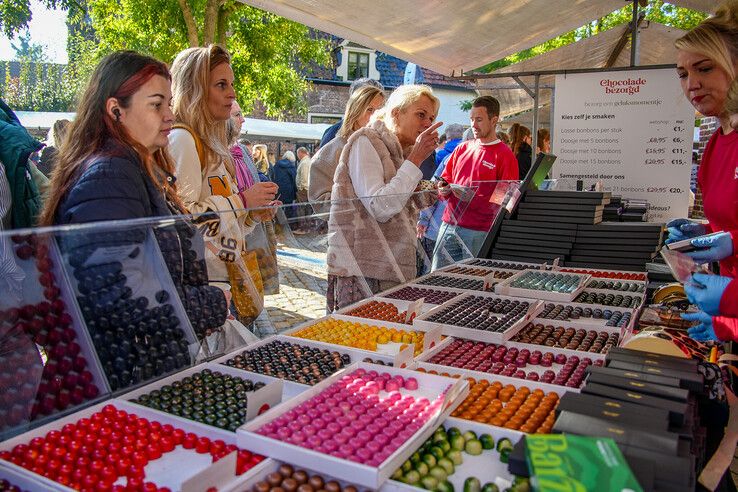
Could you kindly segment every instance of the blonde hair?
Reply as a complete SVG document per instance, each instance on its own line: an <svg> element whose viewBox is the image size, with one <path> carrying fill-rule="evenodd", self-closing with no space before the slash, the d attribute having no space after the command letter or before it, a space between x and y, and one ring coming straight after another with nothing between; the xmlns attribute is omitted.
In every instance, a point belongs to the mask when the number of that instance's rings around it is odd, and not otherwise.
<svg viewBox="0 0 738 492"><path fill-rule="evenodd" d="M421 97L426 96L433 102L436 115L440 106L440 101L434 95L431 87L426 85L403 85L393 91L387 100L383 109L375 113L371 121L379 120L383 121L389 130L395 131L396 123L392 114L396 108L401 113L411 105L418 101Z"/></svg>
<svg viewBox="0 0 738 492"><path fill-rule="evenodd" d="M736 65L738 65L738 0L728 0L720 5L714 15L704 20L697 26L675 41L675 47L680 50L703 54L711 59L727 73L731 79L736 77Z"/></svg>
<svg viewBox="0 0 738 492"><path fill-rule="evenodd" d="M259 172L266 174L269 168L269 163L267 155L267 146L264 144L257 144L253 146L252 156L253 154L253 160Z"/></svg>
<svg viewBox="0 0 738 492"><path fill-rule="evenodd" d="M201 163L203 168L217 165L218 160L222 160L231 174L235 175L235 170L227 139L227 121L218 121L213 118L208 108L208 100L211 71L222 63L230 63L230 56L226 50L217 45L210 45L206 47L198 47L186 49L177 55L171 66L172 79L173 111L176 121L184 124L191 128L201 140L208 163Z"/></svg>
<svg viewBox="0 0 738 492"><path fill-rule="evenodd" d="M369 106L376 96L381 95L384 100L384 92L380 89L372 85L367 85L361 87L354 91L350 97L346 107L341 128L338 130L338 135L346 140L356 129L354 128L358 121L366 111Z"/></svg>
<svg viewBox="0 0 738 492"><path fill-rule="evenodd" d="M738 114L738 78L733 80L733 81L729 89L726 100L725 105L725 110L728 115Z"/></svg>

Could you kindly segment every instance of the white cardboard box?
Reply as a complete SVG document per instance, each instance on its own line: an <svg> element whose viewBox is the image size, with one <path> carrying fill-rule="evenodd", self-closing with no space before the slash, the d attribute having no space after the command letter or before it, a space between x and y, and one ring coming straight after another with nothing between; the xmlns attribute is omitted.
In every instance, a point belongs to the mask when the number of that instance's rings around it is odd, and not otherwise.
<svg viewBox="0 0 738 492"><path fill-rule="evenodd" d="M215 463L207 463L213 459L208 455L198 455L193 451L178 446L172 452L164 454L161 459L150 462L145 468L147 481L152 480L160 486L167 486L174 490L185 492L194 492L213 486L218 488L237 485L244 482L252 475L269 466L272 460L266 459L240 476L235 476L235 452ZM213 439L221 439L227 444L236 444L235 434L202 424L133 404L124 400L113 399L96 405L0 443L0 451L11 450L18 444L26 444L36 437L42 437L52 430L60 430L65 425L90 416L110 404L121 410L164 424L170 424L185 431ZM47 491L71 491L68 487L9 462L2 461L2 466L37 483L42 487L32 490ZM202 487L202 483L207 483L207 487ZM126 483L120 479L117 483ZM231 471L230 462L234 465Z"/></svg>
<svg viewBox="0 0 738 492"><path fill-rule="evenodd" d="M501 491L512 485L513 477L507 470L508 465L500 461L500 454L496 449L484 450L481 455L475 456L462 452L463 460L462 464L456 466L453 474L448 476L448 481L454 486L454 490L463 490L464 481L469 477L474 476L478 478L482 485L489 482L496 483ZM483 434L490 434L494 439L496 445L499 440L504 438L509 439L514 446L525 434L521 432L501 427L493 426L472 421L448 417L443 424L444 428L456 427L463 433L467 431L473 431L479 436ZM407 491L415 491L424 490L423 488L412 486L396 480L389 480L380 490L384 492Z"/></svg>
<svg viewBox="0 0 738 492"><path fill-rule="evenodd" d="M401 464L413 453L415 448L432 434L437 427L468 395L469 387L465 380L447 378L401 369L356 362L294 398L241 427L237 432L238 442L248 442L250 450L292 463L298 463L306 468L366 487L378 489ZM260 427L315 396L345 375L349 374L359 368L406 377L415 377L419 383L419 390L411 394L433 399L445 392L447 400L436 415L427 422L408 440L378 467L374 467L343 459L260 435L255 433Z"/></svg>
<svg viewBox="0 0 738 492"><path fill-rule="evenodd" d="M452 336L491 343L501 343L513 336L543 309L543 303L532 299L516 298L486 293L468 292L443 304L416 318L414 326L424 330L439 329L443 335ZM528 302L529 306L527 312L504 332L494 332L430 321L427 319L435 314L457 304L463 304L472 296L480 296L492 299L507 299Z"/></svg>
<svg viewBox="0 0 738 492"><path fill-rule="evenodd" d="M511 277L496 284L494 288L495 293L516 297L521 297L559 302L571 302L585 287L592 276L583 274L552 272L546 272L551 275L562 274L578 277L579 281L575 290L571 292L557 292L535 289L529 289L511 286L511 284L526 275L532 272L539 272L539 270L529 269L531 270L523 270Z"/></svg>

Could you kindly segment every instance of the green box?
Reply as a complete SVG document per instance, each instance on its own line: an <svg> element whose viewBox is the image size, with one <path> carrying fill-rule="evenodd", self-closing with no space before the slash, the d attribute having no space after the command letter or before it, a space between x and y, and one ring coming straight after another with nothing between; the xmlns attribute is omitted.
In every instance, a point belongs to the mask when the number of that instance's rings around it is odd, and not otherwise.
<svg viewBox="0 0 738 492"><path fill-rule="evenodd" d="M609 492L644 492L614 441L610 438L589 437L564 434L552 434L550 435L526 435L526 457L531 475L531 484L534 490L540 492L582 492L586 491Z"/></svg>

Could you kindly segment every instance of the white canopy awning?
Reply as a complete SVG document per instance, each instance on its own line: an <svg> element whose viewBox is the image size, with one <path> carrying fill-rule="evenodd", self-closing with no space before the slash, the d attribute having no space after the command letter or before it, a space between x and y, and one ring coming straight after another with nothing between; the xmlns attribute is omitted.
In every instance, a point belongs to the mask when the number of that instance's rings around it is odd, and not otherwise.
<svg viewBox="0 0 738 492"><path fill-rule="evenodd" d="M278 138L279 139L309 141L319 141L323 133L330 125L326 124L315 124L286 122L246 118L242 130L243 135ZM34 129L48 129L59 119L73 120L77 113L51 112L37 112L15 111L23 127Z"/></svg>
<svg viewBox="0 0 738 492"><path fill-rule="evenodd" d="M553 70L592 68L604 68L608 59L623 35L628 29L627 25L622 25L603 32L599 34L562 47L524 61L499 69L493 73L514 73ZM676 51L674 47L674 40L683 35L685 31L653 22L646 21L639 27L640 45L640 65L672 64L676 59ZM513 78L478 79L478 89L480 93L492 95L500 100L502 119L533 107L531 98L523 89L509 89L515 85ZM630 42L628 39L612 67L627 67L630 62ZM540 85L550 87L554 85L554 75L540 76ZM541 105L549 104L552 91L544 88L541 92ZM529 87L533 87L534 77L520 77ZM542 117L541 122L547 121Z"/></svg>
<svg viewBox="0 0 738 492"><path fill-rule="evenodd" d="M325 130L331 125L325 124L321 124L299 123L245 118L242 131L242 135L269 137L291 140L319 141Z"/></svg>
<svg viewBox="0 0 738 492"><path fill-rule="evenodd" d="M716 8L720 2L717 0L669 0L669 2L679 7L690 8L690 9L709 13L713 13Z"/></svg>
<svg viewBox="0 0 738 492"><path fill-rule="evenodd" d="M447 76L457 75L546 41L631 3L623 0L413 0L241 0L248 4L414 63Z"/></svg>

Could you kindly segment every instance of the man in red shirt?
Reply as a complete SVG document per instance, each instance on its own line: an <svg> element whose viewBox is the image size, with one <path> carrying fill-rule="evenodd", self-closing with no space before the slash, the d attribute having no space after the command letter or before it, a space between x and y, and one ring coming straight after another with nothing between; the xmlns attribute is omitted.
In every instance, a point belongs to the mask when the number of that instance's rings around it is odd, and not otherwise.
<svg viewBox="0 0 738 492"><path fill-rule="evenodd" d="M500 110L499 102L492 96L482 96L473 100L470 118L474 139L459 144L451 155L441 176L439 190L441 198L449 201L439 232L439 240L433 257L433 270L451 261L457 261L463 258L463 249L459 239L472 255L477 254L491 226L499 206L489 202L497 181L519 180L517 159L507 145L497 138L496 131ZM474 194L470 201L466 195L464 187L471 188Z"/></svg>

